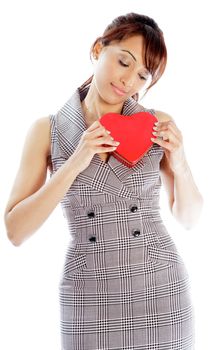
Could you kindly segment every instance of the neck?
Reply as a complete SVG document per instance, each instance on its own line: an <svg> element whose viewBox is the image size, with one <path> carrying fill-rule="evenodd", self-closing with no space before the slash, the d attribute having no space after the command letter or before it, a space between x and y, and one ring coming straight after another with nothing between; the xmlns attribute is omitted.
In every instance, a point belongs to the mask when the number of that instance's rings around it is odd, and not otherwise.
<svg viewBox="0 0 224 350"><path fill-rule="evenodd" d="M82 102L82 105L84 113L88 118L90 120L96 120L100 118L103 115L107 113L121 113L123 105L123 103L121 104L117 104L115 105L106 103L104 100L102 100L95 87L93 83L94 82L92 82L85 98Z"/></svg>

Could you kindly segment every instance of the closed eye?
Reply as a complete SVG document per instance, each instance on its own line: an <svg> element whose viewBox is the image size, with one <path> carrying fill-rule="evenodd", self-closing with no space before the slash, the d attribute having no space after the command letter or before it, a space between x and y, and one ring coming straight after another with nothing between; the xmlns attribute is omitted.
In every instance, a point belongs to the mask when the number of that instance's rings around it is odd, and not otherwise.
<svg viewBox="0 0 224 350"><path fill-rule="evenodd" d="M144 77L140 75L139 74L140 79L145 80L146 80L148 79Z"/></svg>
<svg viewBox="0 0 224 350"><path fill-rule="evenodd" d="M128 67L130 66L126 64L121 60L119 60L120 65L122 65L124 67ZM145 80L145 81L148 79L143 76L139 75L139 76L141 80Z"/></svg>
<svg viewBox="0 0 224 350"><path fill-rule="evenodd" d="M119 60L120 65L122 65L124 67L129 67L129 65L125 64L123 61Z"/></svg>

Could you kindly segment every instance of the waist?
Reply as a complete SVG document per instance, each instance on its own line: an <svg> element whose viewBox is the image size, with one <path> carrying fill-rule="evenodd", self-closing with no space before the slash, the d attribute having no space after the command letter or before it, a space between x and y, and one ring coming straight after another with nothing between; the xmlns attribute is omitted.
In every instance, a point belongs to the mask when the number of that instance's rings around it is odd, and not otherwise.
<svg viewBox="0 0 224 350"><path fill-rule="evenodd" d="M101 242L115 240L115 241L129 238L137 237L141 238L145 235L154 234L157 230L154 224L159 223L163 226L163 222L160 213L160 207L151 207L151 202L133 201L126 200L114 203L104 203L90 207L78 207L68 211L67 214L68 224L69 230L74 239L74 243L87 243L95 241Z"/></svg>
<svg viewBox="0 0 224 350"><path fill-rule="evenodd" d="M74 224L77 229L86 227L87 226L94 226L100 224L108 224L114 221L124 221L143 220L158 221L162 221L160 214L160 207L157 205L152 206L152 201L146 201L138 200L124 200L111 203L105 203L95 204L91 206L87 207L64 207L63 210L66 217L69 223Z"/></svg>

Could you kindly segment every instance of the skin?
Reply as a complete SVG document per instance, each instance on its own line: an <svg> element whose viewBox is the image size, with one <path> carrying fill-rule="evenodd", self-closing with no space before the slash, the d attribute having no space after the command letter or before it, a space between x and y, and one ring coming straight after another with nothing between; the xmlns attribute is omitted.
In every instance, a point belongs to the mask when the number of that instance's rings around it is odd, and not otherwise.
<svg viewBox="0 0 224 350"><path fill-rule="evenodd" d="M93 55L95 58L95 69L93 82L83 103L83 108L86 112L85 106L88 106L87 120L91 121L96 120L102 115L109 112L121 113L123 104L126 99L150 84L149 83L151 77L143 62L143 40L142 36L134 36L119 42L113 42L111 45L104 47L98 42L94 48ZM159 122L155 127L153 142L157 143L164 148L164 156L160 164L161 178L168 196L169 206L172 213L175 217L184 227L188 229L194 226L200 215L203 203L203 199L195 183L185 156L182 133L178 128L172 117L167 113L160 111L156 111L156 116ZM112 90L111 84L125 91L125 95L119 96ZM101 153L101 159L106 161L107 155ZM162 136L163 139L157 138ZM141 79L146 78L147 80Z"/></svg>
<svg viewBox="0 0 224 350"><path fill-rule="evenodd" d="M139 36L134 36L118 43L114 42L104 48L100 43L96 44L93 51L94 61L94 77L86 97L82 104L86 119L86 123L89 128L84 134L79 146L73 155L55 172L50 180L46 183L47 171L51 166L49 161L51 153L50 121L49 117L38 118L31 127L26 137L19 167L7 204L4 217L8 238L15 246L19 245L35 232L44 222L62 199L79 173L89 164L94 153L100 154L103 161L115 143L107 133L105 129L98 121L99 117L108 112L121 113L124 101L149 84L151 78L143 63L143 38ZM156 110L156 114L158 121L154 142L164 147L164 155L160 164L161 178L167 193L169 205L172 213L179 222L187 229L193 227L199 218L203 203L203 199L195 183L185 156L182 135L171 116L164 112ZM121 95L113 86L126 91ZM104 143L110 145L106 148L102 147ZM158 136L163 136L164 140L159 139Z"/></svg>
<svg viewBox="0 0 224 350"><path fill-rule="evenodd" d="M111 45L104 47L99 43L96 44L93 53L93 57L95 57L94 66L94 78L87 95L85 99L85 102L88 107L88 109L95 120L109 111L111 112L120 113L122 109L124 101L143 88L143 87L150 82L144 79L151 79L151 76L143 64L142 59L143 40L141 36L135 36L122 41L123 42L113 42ZM124 90L126 93L122 96L117 95L113 90L112 85ZM132 51L135 53L131 55Z"/></svg>

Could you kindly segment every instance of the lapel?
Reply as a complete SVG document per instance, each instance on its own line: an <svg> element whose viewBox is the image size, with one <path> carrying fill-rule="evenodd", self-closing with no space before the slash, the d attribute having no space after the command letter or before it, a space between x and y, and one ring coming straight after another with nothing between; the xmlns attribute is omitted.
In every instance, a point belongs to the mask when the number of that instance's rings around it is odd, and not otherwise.
<svg viewBox="0 0 224 350"><path fill-rule="evenodd" d="M76 177L76 181L81 182L90 187L98 191L116 195L127 198L138 198L139 196L124 185L124 183L128 178L142 170L150 160L150 154L153 153L154 149L160 147L155 143L150 150L131 168L127 167L119 161L111 154L107 162L102 161L98 154L94 154L89 166ZM87 129L81 104L81 102L86 96L89 87L88 86L83 89L79 88L75 91L69 99L56 114L58 138L60 149L62 153L62 157L66 160L72 155L76 148L84 131ZM133 114L142 111L148 111L153 113L153 110L146 109L133 99L129 98L124 102L122 114L131 116Z"/></svg>

